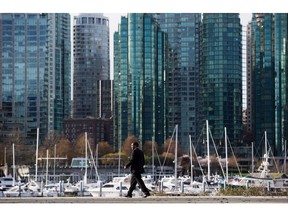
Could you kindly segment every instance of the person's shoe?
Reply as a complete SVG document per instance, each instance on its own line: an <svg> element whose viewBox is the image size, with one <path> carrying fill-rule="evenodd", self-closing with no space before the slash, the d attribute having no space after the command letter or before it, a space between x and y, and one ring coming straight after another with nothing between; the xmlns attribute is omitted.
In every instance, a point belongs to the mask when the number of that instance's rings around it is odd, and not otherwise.
<svg viewBox="0 0 288 216"><path fill-rule="evenodd" d="M132 195L127 194L125 197L128 198L132 198Z"/></svg>
<svg viewBox="0 0 288 216"><path fill-rule="evenodd" d="M143 198L148 198L146 197L150 196L152 195L150 193L145 193L147 194L144 194Z"/></svg>

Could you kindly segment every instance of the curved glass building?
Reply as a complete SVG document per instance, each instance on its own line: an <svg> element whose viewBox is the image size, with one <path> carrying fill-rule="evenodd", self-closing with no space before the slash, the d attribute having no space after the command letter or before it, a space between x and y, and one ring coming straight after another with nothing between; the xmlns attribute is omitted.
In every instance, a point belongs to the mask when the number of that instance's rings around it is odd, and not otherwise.
<svg viewBox="0 0 288 216"><path fill-rule="evenodd" d="M81 14L74 17L73 32L74 69L73 92L73 118L78 118L95 117L93 118L103 117L103 113L101 109L101 85L111 85L108 83L101 83L101 81L106 81L110 80L109 39L109 19L101 14Z"/></svg>

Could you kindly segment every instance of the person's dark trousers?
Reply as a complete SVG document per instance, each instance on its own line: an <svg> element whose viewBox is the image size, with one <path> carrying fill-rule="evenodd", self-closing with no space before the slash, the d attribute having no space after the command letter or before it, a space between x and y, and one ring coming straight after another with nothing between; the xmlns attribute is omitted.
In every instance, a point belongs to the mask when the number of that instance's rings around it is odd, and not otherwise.
<svg viewBox="0 0 288 216"><path fill-rule="evenodd" d="M146 187L141 177L141 174L137 173L133 173L131 177L130 187L128 191L127 195L132 196L132 194L133 190L136 188L137 182L139 186L144 194L150 194L148 189Z"/></svg>

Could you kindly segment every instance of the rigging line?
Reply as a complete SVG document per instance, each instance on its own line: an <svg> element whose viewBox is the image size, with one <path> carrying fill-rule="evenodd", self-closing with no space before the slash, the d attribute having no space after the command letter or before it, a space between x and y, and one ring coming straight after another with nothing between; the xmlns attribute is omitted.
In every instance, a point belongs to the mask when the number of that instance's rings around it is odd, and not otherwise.
<svg viewBox="0 0 288 216"><path fill-rule="evenodd" d="M242 176L239 165L237 161L237 159L235 155L230 141L228 136L227 135L227 140L229 144L233 157L236 163L236 166L238 170L240 176L242 177Z"/></svg>
<svg viewBox="0 0 288 216"><path fill-rule="evenodd" d="M269 150L267 153L268 153L268 159L269 157L269 152L270 150L272 157L272 159L273 161L276 166L277 172L279 173L280 172L277 164L272 150L271 145L270 146L268 139L267 141L269 148Z"/></svg>
<svg viewBox="0 0 288 216"><path fill-rule="evenodd" d="M187 146L187 150L186 148L187 152L187 155L190 155L190 148L188 144ZM187 142L189 143L190 142L189 137L188 135ZM184 152L184 151L183 150L183 152Z"/></svg>
<svg viewBox="0 0 288 216"><path fill-rule="evenodd" d="M97 168L95 164L95 163L92 151L90 144L90 143L91 142L87 141L88 142L88 146L90 153L90 154L92 161L93 166L95 169L96 175L98 180L100 180L100 179ZM86 162L87 164L87 161ZM92 172L92 169L91 170Z"/></svg>
<svg viewBox="0 0 288 216"><path fill-rule="evenodd" d="M262 145L260 145L263 141L265 134L263 134L262 139L261 137L260 144L258 145L256 145L255 149L257 153L258 154L254 154L259 156L257 157L262 157L262 151L260 156L259 154L260 149L261 151L260 146Z"/></svg>
<svg viewBox="0 0 288 216"><path fill-rule="evenodd" d="M176 126L175 125L174 130L172 136L170 140L170 143L169 143L167 151L163 162L163 166L161 166L161 170L162 170L164 165L166 161L167 156L169 152L170 148L174 135L174 134L176 130Z"/></svg>
<svg viewBox="0 0 288 216"><path fill-rule="evenodd" d="M156 153L157 157L160 167L161 167L161 163L160 159L156 146L154 144L154 149Z"/></svg>
<svg viewBox="0 0 288 216"><path fill-rule="evenodd" d="M201 135L204 135L204 130L206 126L205 127L205 123L202 128L201 132L196 144L196 147L194 148L197 148L200 140L202 136Z"/></svg>
<svg viewBox="0 0 288 216"><path fill-rule="evenodd" d="M210 128L209 129L209 133L213 143L217 157L218 162L220 166L224 179L226 179L225 173L221 163L219 155L214 141ZM209 164L209 161L208 162Z"/></svg>
<svg viewBox="0 0 288 216"><path fill-rule="evenodd" d="M196 150L193 144L192 145L192 151L193 149L196 156L196 159L197 161L202 174L202 176L204 176L204 172L200 163L198 159L198 157L196 151Z"/></svg>

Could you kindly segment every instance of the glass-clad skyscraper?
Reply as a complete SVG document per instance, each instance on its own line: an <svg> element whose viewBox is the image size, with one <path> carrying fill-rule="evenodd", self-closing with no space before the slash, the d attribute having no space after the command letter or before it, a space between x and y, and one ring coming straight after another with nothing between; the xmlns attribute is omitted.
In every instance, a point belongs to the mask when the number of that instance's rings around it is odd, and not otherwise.
<svg viewBox="0 0 288 216"><path fill-rule="evenodd" d="M203 120L202 125L205 125L205 121L208 120L210 129L214 140L216 144L225 143L223 142L224 134L224 128L226 127L229 140L233 143L237 144L240 142L242 133L242 34L241 36L242 28L240 21L239 14L229 13L204 13L203 16L202 30L201 59L201 73L200 77L201 81L201 88Z"/></svg>
<svg viewBox="0 0 288 216"><path fill-rule="evenodd" d="M253 93L254 97L253 104L254 129L255 143L255 155L261 157L264 153L264 134L267 133L268 142L274 146L275 134L275 129L274 125L275 121L275 97L274 66L274 50L273 46L274 42L273 29L273 14L261 14L253 14L251 25L252 35L251 41L252 45L252 66L253 88Z"/></svg>
<svg viewBox="0 0 288 216"><path fill-rule="evenodd" d="M1 137L2 141L14 135L15 131L22 137L26 137L26 143L31 143L36 142L36 133L38 127L41 139L50 132L55 130L60 132L62 128L63 119L69 117L71 108L71 55L70 32L70 14L35 14L31 13L27 14L6 14L0 14L0 45L1 53L0 60L1 64L0 71L0 117Z"/></svg>
<svg viewBox="0 0 288 216"><path fill-rule="evenodd" d="M284 145L288 138L288 129L287 124L288 112L287 105L288 107L287 87L288 83L287 76L287 49L288 45L287 41L288 31L288 14L276 13L254 13L250 24L251 28L251 42L250 40L251 51L246 54L251 60L251 76L252 112L251 114L253 122L253 134L255 137L255 155L260 157L265 154L265 132L267 139L267 148L271 150L270 155L279 156L283 156L284 152Z"/></svg>
<svg viewBox="0 0 288 216"><path fill-rule="evenodd" d="M109 19L101 14L81 14L75 17L73 26L74 62L73 109L73 118L85 118L89 116L96 118L102 118L103 116L110 117L108 113L102 112L104 109L101 103L100 93L101 91L101 80L110 80L109 35Z"/></svg>
<svg viewBox="0 0 288 216"><path fill-rule="evenodd" d="M168 96L168 111L167 115L169 132L168 136L172 136L175 125L178 125L178 140L182 147L183 151L187 152L189 149L189 134L193 143L196 144L200 134L199 129L201 122L199 122L199 109L200 105L199 98L199 86L200 60L199 55L200 51L201 21L201 13L160 13L158 14L153 14L163 31L167 32L169 44L169 72L167 76Z"/></svg>
<svg viewBox="0 0 288 216"><path fill-rule="evenodd" d="M121 17L121 24L119 25L118 32L114 32L114 92L115 110L114 115L115 125L115 145L121 145L126 138L130 135L136 136L142 144L153 139L160 145L164 143L166 138L166 89L165 85L167 69L166 65L167 55L167 36L159 27L157 23L150 15L139 13L136 14L132 13L125 17Z"/></svg>
<svg viewBox="0 0 288 216"><path fill-rule="evenodd" d="M284 149L284 145L288 138L288 57L287 53L288 49L288 14L276 13L274 15L274 30L275 34L274 38L275 42L274 46L275 66L274 65L275 71L275 148L274 155L280 156L283 155Z"/></svg>

